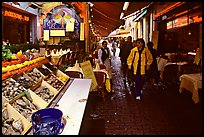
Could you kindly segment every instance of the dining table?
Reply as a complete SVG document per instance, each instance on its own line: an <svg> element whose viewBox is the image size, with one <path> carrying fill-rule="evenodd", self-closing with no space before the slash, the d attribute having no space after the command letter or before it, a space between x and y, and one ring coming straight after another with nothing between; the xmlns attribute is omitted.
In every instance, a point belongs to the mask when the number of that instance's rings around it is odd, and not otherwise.
<svg viewBox="0 0 204 137"><path fill-rule="evenodd" d="M195 73L193 74L185 74L181 75L179 79L180 79L180 87L179 91L181 94L184 90L184 89L191 92L192 94L192 99L196 105L200 100L199 99L199 89L202 89L202 73Z"/></svg>
<svg viewBox="0 0 204 137"><path fill-rule="evenodd" d="M92 71L100 71L106 73L106 84L105 82L106 90L109 92L111 92L111 82L110 81L111 77L107 70L105 69L101 69L97 67L96 67L92 69L94 70ZM73 66L75 67L69 67L64 71L76 71L81 72L84 76L82 69L77 65Z"/></svg>

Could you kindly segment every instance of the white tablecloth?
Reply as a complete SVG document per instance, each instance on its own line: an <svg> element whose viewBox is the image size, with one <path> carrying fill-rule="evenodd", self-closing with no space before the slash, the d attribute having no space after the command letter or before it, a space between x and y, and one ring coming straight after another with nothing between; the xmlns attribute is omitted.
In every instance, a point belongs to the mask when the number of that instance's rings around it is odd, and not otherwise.
<svg viewBox="0 0 204 137"><path fill-rule="evenodd" d="M194 74L184 74L180 76L180 82L181 80L180 87L180 94L183 90L184 89L185 89L191 92L192 94L192 101L193 99L194 103L198 103L199 101L199 96L198 89L202 89L202 73L196 73Z"/></svg>

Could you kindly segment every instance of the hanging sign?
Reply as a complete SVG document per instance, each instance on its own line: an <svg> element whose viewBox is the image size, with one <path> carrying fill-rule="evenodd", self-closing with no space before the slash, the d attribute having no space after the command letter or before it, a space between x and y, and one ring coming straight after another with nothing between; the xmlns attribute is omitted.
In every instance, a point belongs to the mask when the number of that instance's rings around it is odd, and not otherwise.
<svg viewBox="0 0 204 137"><path fill-rule="evenodd" d="M43 40L45 41L49 41L49 30L43 30Z"/></svg>
<svg viewBox="0 0 204 137"><path fill-rule="evenodd" d="M50 36L65 36L65 30L50 30Z"/></svg>
<svg viewBox="0 0 204 137"><path fill-rule="evenodd" d="M84 40L84 23L80 23L80 40Z"/></svg>
<svg viewBox="0 0 204 137"><path fill-rule="evenodd" d="M74 30L74 23L70 22L69 21L66 25L66 32L73 32Z"/></svg>
<svg viewBox="0 0 204 137"><path fill-rule="evenodd" d="M24 15L18 14L18 13L6 10L5 9L2 13L4 17L5 16L10 17L16 19L25 21L29 21L29 17Z"/></svg>

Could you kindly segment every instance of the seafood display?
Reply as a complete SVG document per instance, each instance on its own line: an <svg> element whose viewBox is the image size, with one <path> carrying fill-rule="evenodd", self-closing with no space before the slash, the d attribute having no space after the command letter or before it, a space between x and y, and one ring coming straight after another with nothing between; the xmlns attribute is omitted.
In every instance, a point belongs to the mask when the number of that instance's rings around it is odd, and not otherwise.
<svg viewBox="0 0 204 137"><path fill-rule="evenodd" d="M20 76L16 81L21 84L21 85L27 89L31 87L35 84L33 79L29 79L22 76Z"/></svg>
<svg viewBox="0 0 204 137"><path fill-rule="evenodd" d="M60 90L64 85L57 77L53 75L49 75L48 78L45 79L45 81L53 87L58 90Z"/></svg>
<svg viewBox="0 0 204 137"><path fill-rule="evenodd" d="M48 63L43 64L53 72L56 72L57 71L57 67L52 64L51 65L48 61Z"/></svg>
<svg viewBox="0 0 204 137"><path fill-rule="evenodd" d="M18 99L13 103L11 105L22 115L29 121L31 121L31 117L33 112L31 111L36 110L38 110L37 106L36 106L28 99L24 96Z"/></svg>
<svg viewBox="0 0 204 137"><path fill-rule="evenodd" d="M2 81L2 96L3 98L2 103L2 107L7 107L2 109L2 135L25 135L32 125L31 119L32 113L40 109L45 108L51 103L53 98L57 95L62 88L69 79L69 77L65 74L58 70L55 66L50 63L46 63L41 67L35 68L31 70L27 70L22 73L19 73L15 75L12 75L12 78L9 78Z"/></svg>
<svg viewBox="0 0 204 137"><path fill-rule="evenodd" d="M24 87L20 84L19 83L14 81L15 80L7 79L6 80L2 82L2 94L6 99L11 100L15 97L19 95L24 89Z"/></svg>
<svg viewBox="0 0 204 137"><path fill-rule="evenodd" d="M40 68L36 68L45 76L51 75L51 72L46 68L38 67Z"/></svg>
<svg viewBox="0 0 204 137"><path fill-rule="evenodd" d="M39 82L42 78L41 74L39 72L35 72L33 71L29 73L26 74L32 79L34 79L32 80L36 83Z"/></svg>
<svg viewBox="0 0 204 137"><path fill-rule="evenodd" d="M7 109L4 109L2 112L2 134L5 135L21 135L21 134L24 129L22 121L20 119L16 120L13 118L9 118Z"/></svg>
<svg viewBox="0 0 204 137"><path fill-rule="evenodd" d="M47 87L42 86L40 87L34 91L34 92L44 100L47 102L48 102L54 97L54 93L47 88Z"/></svg>

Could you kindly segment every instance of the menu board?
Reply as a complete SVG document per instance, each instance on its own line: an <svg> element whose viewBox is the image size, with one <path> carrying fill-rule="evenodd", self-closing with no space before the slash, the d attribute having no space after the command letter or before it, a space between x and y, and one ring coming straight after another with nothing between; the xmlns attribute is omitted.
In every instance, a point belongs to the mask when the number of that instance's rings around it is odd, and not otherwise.
<svg viewBox="0 0 204 137"><path fill-rule="evenodd" d="M98 85L94 74L93 69L89 60L87 61L80 63L80 65L84 75L84 78L88 79L92 79L92 82L90 91L92 91L97 88Z"/></svg>
<svg viewBox="0 0 204 137"><path fill-rule="evenodd" d="M65 30L50 30L50 36L65 36Z"/></svg>

